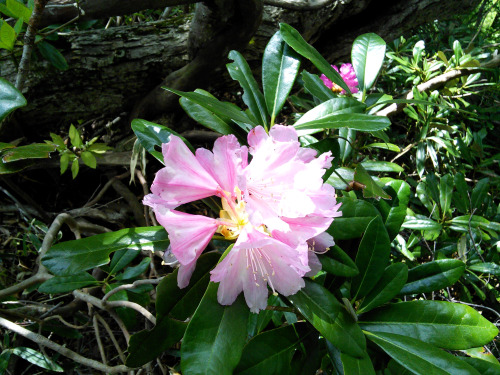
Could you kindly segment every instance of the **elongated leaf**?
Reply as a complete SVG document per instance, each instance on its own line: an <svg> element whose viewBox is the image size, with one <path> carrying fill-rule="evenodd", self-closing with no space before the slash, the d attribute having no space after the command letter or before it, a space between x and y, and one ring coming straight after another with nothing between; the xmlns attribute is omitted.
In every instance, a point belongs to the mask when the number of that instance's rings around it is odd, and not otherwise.
<svg viewBox="0 0 500 375"><path fill-rule="evenodd" d="M292 47L295 51L309 60L324 74L333 82L342 87L350 95L351 91L338 72L333 69L330 63L327 62L316 49L306 42L297 30L290 26L284 23L280 23L280 29L281 35L285 42Z"/></svg>
<svg viewBox="0 0 500 375"><path fill-rule="evenodd" d="M363 187L363 197L367 198L371 198L380 199L380 198L387 199L393 198L379 186L368 173L362 164L358 164L356 168L355 173L354 180L365 186Z"/></svg>
<svg viewBox="0 0 500 375"><path fill-rule="evenodd" d="M115 252L111 260L109 274L115 274L124 268L138 256L139 252L135 250L131 249L123 249Z"/></svg>
<svg viewBox="0 0 500 375"><path fill-rule="evenodd" d="M241 360L235 370L234 374L249 375L257 374L262 375L287 374L291 372L290 363L296 347L303 340L297 334L296 330L306 330L305 323L296 323L296 324L283 327L264 332L251 339L244 348Z"/></svg>
<svg viewBox="0 0 500 375"><path fill-rule="evenodd" d="M332 343L325 339L328 353L331 360L332 364L336 371L335 374L354 375L375 375L375 371L372 363L367 353L364 353L363 357L354 357L344 353L340 352Z"/></svg>
<svg viewBox="0 0 500 375"><path fill-rule="evenodd" d="M380 200L376 202L376 207L378 208L382 215L383 220L391 241L397 236L405 219L411 191L410 187L406 182L399 180L391 181L384 186L384 191L393 198L390 200Z"/></svg>
<svg viewBox="0 0 500 375"><path fill-rule="evenodd" d="M393 304L376 310L362 316L359 322L362 328L371 332L388 332L411 337L438 347L453 350L464 350L487 344L498 334L498 329L474 309L466 305L442 301L412 301Z"/></svg>
<svg viewBox="0 0 500 375"><path fill-rule="evenodd" d="M410 269L407 282L400 292L400 294L404 295L430 292L442 289L452 285L459 279L465 270L465 265L461 260L453 259L443 259L426 263Z"/></svg>
<svg viewBox="0 0 500 375"><path fill-rule="evenodd" d="M353 260L339 247L336 245L330 249L325 256L319 256L319 259L322 265L322 269L327 272L333 275L340 276L349 277L356 276L359 272Z"/></svg>
<svg viewBox="0 0 500 375"><path fill-rule="evenodd" d="M38 144L33 144L11 148L10 148L3 152L1 157L3 162L7 163L16 161L30 159L35 159L48 158L51 152L55 151L56 147L55 145L42 143Z"/></svg>
<svg viewBox="0 0 500 375"><path fill-rule="evenodd" d="M486 273L497 276L500 276L500 265L499 265L495 263L488 262L485 262L481 263L477 263L470 266L468 268L476 272L482 273Z"/></svg>
<svg viewBox="0 0 500 375"><path fill-rule="evenodd" d="M69 66L65 58L58 49L46 41L42 41L36 45L38 49L42 56L50 62L53 66L62 71L68 70Z"/></svg>
<svg viewBox="0 0 500 375"><path fill-rule="evenodd" d="M450 209L451 202L453 189L454 185L453 178L450 174L445 174L447 175L442 176L440 182L439 188L440 194L440 201L441 211L444 218Z"/></svg>
<svg viewBox="0 0 500 375"><path fill-rule="evenodd" d="M326 339L330 341L341 351L355 357L362 357L366 348L366 344L364 336L359 327L333 295L325 288L320 285L305 279L306 286L294 295L287 297L292 303L301 313Z"/></svg>
<svg viewBox="0 0 500 375"><path fill-rule="evenodd" d="M363 235L369 223L376 217L381 215L379 211L369 202L362 200L347 198L339 198L338 201L342 203L340 210L342 212L342 216L335 219L328 231L336 240L359 238Z"/></svg>
<svg viewBox="0 0 500 375"><path fill-rule="evenodd" d="M279 31L274 34L268 43L264 52L262 63L262 81L265 100L268 112L271 117L271 126L274 124L274 120L281 110L292 88L298 73L300 65L300 60L297 55L283 40Z"/></svg>
<svg viewBox="0 0 500 375"><path fill-rule="evenodd" d="M215 114L219 116L226 116L237 122L239 122L255 126L259 124L253 123L250 119L244 112L240 110L234 105L230 103L220 101L216 99L199 93L193 92L184 92L165 87L163 88L174 93L182 97L184 97L201 106L211 111Z"/></svg>
<svg viewBox="0 0 500 375"><path fill-rule="evenodd" d="M0 77L0 122L10 113L14 110L21 107L26 106L27 102L22 93L17 90L10 82ZM5 21L4 25L5 24L9 25Z"/></svg>
<svg viewBox="0 0 500 375"><path fill-rule="evenodd" d="M479 372L482 375L496 375L500 374L500 366L497 360L497 363L493 363L482 359L466 357L457 357L464 361Z"/></svg>
<svg viewBox="0 0 500 375"><path fill-rule="evenodd" d="M141 119L134 119L132 122L132 128L142 146L158 160L163 163L163 156L161 152L161 147L163 143L168 143L172 134L180 137L194 153L194 148L182 137L176 132L162 125L157 124Z"/></svg>
<svg viewBox="0 0 500 375"><path fill-rule="evenodd" d="M10 24L6 22L2 22L0 25L0 48L3 48L12 51L14 47L15 42L17 38L16 32L15 30Z"/></svg>
<svg viewBox="0 0 500 375"><path fill-rule="evenodd" d="M25 23L28 24L28 22L31 16L32 12L32 10L21 3L15 0L7 0L6 3L8 9L12 14L15 18L20 19L22 18Z"/></svg>
<svg viewBox="0 0 500 375"><path fill-rule="evenodd" d="M380 217L375 217L369 224L359 246L358 252L356 258L356 265L360 271L359 275L354 278L351 285L352 294L360 298L366 296L373 288L382 276L389 261L390 247L390 242L388 234Z"/></svg>
<svg viewBox="0 0 500 375"><path fill-rule="evenodd" d="M356 130L351 129L347 128L340 128L339 131L339 136L338 140L340 151L340 157L343 163L345 163L351 155L353 148L352 146L356 138L356 134L357 134Z"/></svg>
<svg viewBox="0 0 500 375"><path fill-rule="evenodd" d="M211 283L208 288L189 324L184 337L181 349L181 370L187 374L232 374L241 357L245 341L249 311L241 294L231 306L223 306L218 303L217 298L218 284Z"/></svg>
<svg viewBox="0 0 500 375"><path fill-rule="evenodd" d="M382 116L376 116L367 114L355 113L349 114L333 114L320 119L303 122L298 125L294 125L301 135L306 133L302 130L308 130L307 134L311 134L326 129L336 129L345 127L351 129L368 132L372 132L385 129L391 124L390 120L386 117Z"/></svg>
<svg viewBox="0 0 500 375"><path fill-rule="evenodd" d="M383 332L372 333L366 332L367 337L374 342L401 365L418 375L479 375L479 372L456 357L442 350L418 340L406 336Z"/></svg>
<svg viewBox="0 0 500 375"><path fill-rule="evenodd" d="M42 293L48 293L52 294L69 292L80 288L98 284L97 280L89 274L85 272L81 272L68 276L56 276L44 282L39 286L38 291Z"/></svg>
<svg viewBox="0 0 500 375"><path fill-rule="evenodd" d="M488 178L484 178L479 181L474 188L471 195L471 210L476 210L476 213L479 213L483 212L484 208L483 206L489 190L490 186Z"/></svg>
<svg viewBox="0 0 500 375"><path fill-rule="evenodd" d="M378 148L396 152L400 152L401 151L399 147L396 145L389 143L372 143L363 147L370 148Z"/></svg>
<svg viewBox="0 0 500 375"><path fill-rule="evenodd" d="M169 241L166 232L163 227L158 226L156 227L142 227L125 229L114 232L110 232L76 240L59 243L51 247L42 259L42 264L50 271L54 274L60 276L71 275L75 273L88 270L106 264L110 261L109 256L112 252L123 249L146 250L165 250L168 246Z"/></svg>
<svg viewBox="0 0 500 375"><path fill-rule="evenodd" d="M403 263L394 263L387 267L384 271L383 275L370 292L363 300L357 311L359 314L370 311L372 309L392 300L400 291L406 282L408 277L408 267Z"/></svg>
<svg viewBox="0 0 500 375"><path fill-rule="evenodd" d="M386 44L384 40L374 33L368 33L357 37L353 43L351 54L351 59L359 84L359 90L365 92L372 87L382 66L385 54Z"/></svg>
<svg viewBox="0 0 500 375"><path fill-rule="evenodd" d="M323 102L327 101L338 96L334 92L328 88L318 76L310 73L306 71L302 71L301 75L304 82L304 88L311 94Z"/></svg>
<svg viewBox="0 0 500 375"><path fill-rule="evenodd" d="M12 354L14 354L35 365L42 368L53 371L58 372L65 372L58 364L54 362L49 358L48 358L43 354L33 349L25 347L15 347L17 348L10 349Z"/></svg>
<svg viewBox="0 0 500 375"><path fill-rule="evenodd" d="M403 172L404 170L402 167L395 163L388 162L384 161L365 161L361 163L363 166L367 171L382 172Z"/></svg>
<svg viewBox="0 0 500 375"><path fill-rule="evenodd" d="M192 315L201 300L209 282L209 272L217 262L220 257L219 253L211 252L202 255L198 260L189 284L186 288L180 289L177 285L177 279L178 269L164 277L156 289L157 296L156 303L156 315L157 325L151 330L144 330L131 336L128 350L129 354L125 363L131 367L139 367L159 356L162 352L181 340L188 324L182 322Z"/></svg>
<svg viewBox="0 0 500 375"><path fill-rule="evenodd" d="M296 127L301 124L310 122L314 120L319 120L327 118L332 115L346 114L353 113L363 113L366 108L365 104L360 102L353 98L347 97L335 97L315 107L307 112L296 122L294 126Z"/></svg>
<svg viewBox="0 0 500 375"><path fill-rule="evenodd" d="M143 258L138 266L130 267L126 268L124 272L119 274L114 278L117 280L127 280L132 279L137 277L147 270L149 267L151 260L151 258Z"/></svg>
<svg viewBox="0 0 500 375"><path fill-rule="evenodd" d="M257 120L258 123L266 128L268 127L268 113L264 96L260 90L247 62L239 52L232 50L229 54L229 58L235 62L226 65L227 68L230 75L233 79L238 81L243 89L243 100Z"/></svg>
<svg viewBox="0 0 500 375"><path fill-rule="evenodd" d="M402 224L402 227L405 228L419 230L441 230L442 226L441 224L436 222L431 219L417 219L413 217L407 217L406 221Z"/></svg>

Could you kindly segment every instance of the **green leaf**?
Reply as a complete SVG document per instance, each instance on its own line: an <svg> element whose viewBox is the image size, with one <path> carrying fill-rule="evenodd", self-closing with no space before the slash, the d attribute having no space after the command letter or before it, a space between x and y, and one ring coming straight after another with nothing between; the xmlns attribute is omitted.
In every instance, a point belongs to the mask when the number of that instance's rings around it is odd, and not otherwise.
<svg viewBox="0 0 500 375"><path fill-rule="evenodd" d="M42 264L50 271L54 274L60 276L71 275L78 272L84 271L107 264L109 261L109 254L115 251L123 249L146 250L165 250L168 246L168 241L167 234L163 227L158 226L156 227L142 227L125 229L114 232L110 232L76 240L59 243L51 247L42 259Z"/></svg>
<svg viewBox="0 0 500 375"><path fill-rule="evenodd" d="M230 103L220 101L214 98L195 92L184 92L176 90L169 88L163 87L164 89L172 92L182 97L184 97L201 106L211 111L215 114L219 116L225 116L235 121L254 126L259 125L252 122L248 116L242 111L238 110L236 106ZM248 131L245 127L244 130Z"/></svg>
<svg viewBox="0 0 500 375"><path fill-rule="evenodd" d="M442 350L418 340L406 336L390 333L380 332L374 333L366 332L367 337L381 348L401 365L418 375L479 375L479 372L456 357Z"/></svg>
<svg viewBox="0 0 500 375"><path fill-rule="evenodd" d="M65 58L59 51L56 47L52 46L51 44L44 40L36 45L38 49L42 56L50 62L53 66L62 71L66 71L69 67L67 62Z"/></svg>
<svg viewBox="0 0 500 375"><path fill-rule="evenodd" d="M354 180L365 186L363 187L363 198L370 198L381 199L379 198L387 199L391 199L391 196L384 191L373 179L368 173L364 167L359 163L356 168L355 173Z"/></svg>
<svg viewBox="0 0 500 375"><path fill-rule="evenodd" d="M405 295L430 292L442 289L452 285L459 280L465 270L465 265L461 260L453 259L443 259L426 263L410 269L407 282L400 292L401 295Z"/></svg>
<svg viewBox="0 0 500 375"><path fill-rule="evenodd" d="M170 136L175 135L181 138L186 145L194 152L194 149L187 140L176 132L167 127L141 119L134 119L132 122L132 128L142 146L159 161L163 163L163 156L161 152L162 144L170 142ZM156 146L158 150L155 149Z"/></svg>
<svg viewBox="0 0 500 375"><path fill-rule="evenodd" d="M16 19L20 19L22 18L25 23L28 24L30 18L32 13L32 10L27 7L23 4L15 0L7 0L6 5L8 9Z"/></svg>
<svg viewBox="0 0 500 375"><path fill-rule="evenodd" d="M335 240L341 240L359 238L363 235L369 223L376 217L381 215L379 211L369 202L362 200L347 198L339 198L338 202L342 203L340 210L343 216L335 218L335 219L327 232L332 235Z"/></svg>
<svg viewBox="0 0 500 375"><path fill-rule="evenodd" d="M483 212L483 205L487 196L489 189L490 189L489 178L484 178L479 181L474 188L471 195L471 210L476 210L475 213Z"/></svg>
<svg viewBox="0 0 500 375"><path fill-rule="evenodd" d="M410 187L406 182L399 180L392 180L384 186L384 190L393 198L390 200L380 200L376 202L376 207L378 208L382 215L383 220L391 241L397 236L405 219L411 192Z"/></svg>
<svg viewBox="0 0 500 375"><path fill-rule="evenodd" d="M310 73L304 70L301 74L302 79L304 83L304 88L311 94L317 98L322 102L324 102L337 97L323 82L318 76Z"/></svg>
<svg viewBox="0 0 500 375"><path fill-rule="evenodd" d="M38 291L41 293L53 294L70 292L76 289L98 284L97 280L89 274L85 272L79 272L69 276L56 276L44 282L38 287Z"/></svg>
<svg viewBox="0 0 500 375"><path fill-rule="evenodd" d="M287 44L295 50L295 51L309 60L329 79L341 87L350 95L351 91L338 72L337 72L332 68L331 64L326 61L317 50L305 41L298 31L289 25L284 23L280 23L280 29L281 35Z"/></svg>
<svg viewBox="0 0 500 375"><path fill-rule="evenodd" d="M12 51L17 37L15 30L5 21L1 23L0 30L0 48L7 49L7 50Z"/></svg>
<svg viewBox="0 0 500 375"><path fill-rule="evenodd" d="M361 163L363 166L367 171L382 172L403 172L404 170L402 167L395 163L383 161L365 161Z"/></svg>
<svg viewBox="0 0 500 375"><path fill-rule="evenodd" d="M447 214L451 214L450 208L454 184L453 177L449 174L445 174L447 175L442 176L440 180L439 188L440 194L440 201L441 211L444 218Z"/></svg>
<svg viewBox="0 0 500 375"><path fill-rule="evenodd" d="M79 163L77 158L76 157L73 161L71 166L72 178L75 179L78 174L79 170Z"/></svg>
<svg viewBox="0 0 500 375"><path fill-rule="evenodd" d="M91 168L95 169L97 165L97 161L95 157L92 153L88 151L84 151L83 153L82 151L81 157L84 164Z"/></svg>
<svg viewBox="0 0 500 375"><path fill-rule="evenodd" d="M469 189L466 182L463 173L457 173L454 177L454 185L457 191L453 195L453 202L457 209L463 213L465 213L468 211L470 202L469 199Z"/></svg>
<svg viewBox="0 0 500 375"><path fill-rule="evenodd" d="M359 246L355 263L359 270L359 275L353 278L351 286L352 294L360 298L365 296L371 291L382 276L389 261L390 249L390 240L386 229L380 217L375 217L369 224Z"/></svg>
<svg viewBox="0 0 500 375"><path fill-rule="evenodd" d="M221 306L217 300L218 284L211 283L188 325L181 348L181 368L183 373L195 375L200 374L232 374L241 357L247 333L247 325L249 314L249 310L241 294L231 306Z"/></svg>
<svg viewBox="0 0 500 375"><path fill-rule="evenodd" d="M49 154L55 150L56 146L51 144L41 143L39 144L33 144L11 148L8 149L1 154L2 161L7 163L21 160L32 159L36 159L49 158Z"/></svg>
<svg viewBox="0 0 500 375"><path fill-rule="evenodd" d="M496 364L497 363L492 363L482 359L465 357L457 357L464 361L479 372L482 375L496 375L500 374L500 365Z"/></svg>
<svg viewBox="0 0 500 375"><path fill-rule="evenodd" d="M413 217L407 217L405 222L402 224L402 228L412 229L419 230L437 230L437 231L441 230L442 226L441 224L436 222L431 219L417 219Z"/></svg>
<svg viewBox="0 0 500 375"><path fill-rule="evenodd" d="M422 141L417 145L416 158L416 163L417 171L419 176L422 176L425 170L425 145Z"/></svg>
<svg viewBox="0 0 500 375"><path fill-rule="evenodd" d="M396 145L389 143L372 143L365 146L363 147L370 148L378 148L387 150L395 152L399 152L401 151L399 147Z"/></svg>
<svg viewBox="0 0 500 375"><path fill-rule="evenodd" d="M146 271L149 267L151 260L151 258L143 258L140 263L139 265L132 267L128 267L124 272L120 274L115 277L116 280L127 280L132 279L137 277Z"/></svg>
<svg viewBox="0 0 500 375"><path fill-rule="evenodd" d="M408 267L403 263L395 263L386 267L382 276L373 288L363 300L357 311L360 314L371 310L376 307L380 306L394 298L400 291L406 282L408 277Z"/></svg>
<svg viewBox="0 0 500 375"><path fill-rule="evenodd" d="M266 128L268 128L268 116L265 99L245 59L239 52L233 50L229 52L229 58L235 62L226 65L226 66L230 75L233 79L238 81L243 89L243 100L250 110L253 115L257 120L257 122Z"/></svg>
<svg viewBox="0 0 500 375"><path fill-rule="evenodd" d="M82 139L80 133L75 126L71 124L69 130L69 136L71 144L73 147L80 148L83 146Z"/></svg>
<svg viewBox="0 0 500 375"><path fill-rule="evenodd" d="M114 275L115 274L127 266L131 262L139 255L138 251L134 249L123 249L117 251L114 253L109 266L109 275Z"/></svg>
<svg viewBox="0 0 500 375"><path fill-rule="evenodd" d="M209 271L217 262L220 257L219 253L209 252L200 256L188 286L182 289L178 288L177 283L178 269L164 277L156 289L157 296L156 301L156 313L157 325L151 330L144 330L131 336L128 351L129 355L125 363L131 367L139 367L159 356L163 352L182 339L188 323L182 322L192 315L201 300L209 282Z"/></svg>
<svg viewBox="0 0 500 375"><path fill-rule="evenodd" d="M490 275L500 276L500 265L499 265L495 263L488 262L484 262L482 263L477 263L470 266L468 268L476 272L483 273L492 274Z"/></svg>
<svg viewBox="0 0 500 375"><path fill-rule="evenodd" d="M335 374L354 375L374 375L376 374L369 356L365 351L363 357L354 357L344 353L341 353L332 343L325 339L328 353L332 363L336 371Z"/></svg>
<svg viewBox="0 0 500 375"><path fill-rule="evenodd" d="M0 78L0 122L10 113L14 110L21 107L26 106L27 102L21 92L16 89L14 85L2 78ZM8 24L5 21L4 24ZM0 28L1 33L2 28Z"/></svg>
<svg viewBox="0 0 500 375"><path fill-rule="evenodd" d="M459 350L468 349L489 343L498 333L498 329L474 309L467 305L442 301L421 301L416 301L396 303L373 311L361 317L359 323L363 329L372 332L387 332L414 338L440 348L452 350Z"/></svg>
<svg viewBox="0 0 500 375"><path fill-rule="evenodd" d="M294 295L287 297L292 303L301 313L326 339L330 341L341 351L355 357L362 357L366 348L366 344L364 336L359 327L354 321L344 308L328 290L320 285L305 279L305 287L301 289Z"/></svg>
<svg viewBox="0 0 500 375"><path fill-rule="evenodd" d="M355 276L360 273L353 260L339 247L335 245L324 255L319 255L319 259L322 265L322 269L327 272L333 275L339 276L350 277Z"/></svg>
<svg viewBox="0 0 500 375"><path fill-rule="evenodd" d="M491 230L496 232L500 232L500 223L490 221L481 216L473 215L464 215L462 216L458 216L447 222L452 224L462 226L465 228L469 228L469 226L472 228L479 228Z"/></svg>
<svg viewBox="0 0 500 375"><path fill-rule="evenodd" d="M67 169L69 165L70 157L68 153L62 153L60 157L60 174L62 175Z"/></svg>
<svg viewBox="0 0 500 375"><path fill-rule="evenodd" d="M14 354L39 367L56 372L64 372L64 370L56 363L51 360L41 353L33 349L25 347L15 347L17 348L10 349L12 354Z"/></svg>
<svg viewBox="0 0 500 375"><path fill-rule="evenodd" d="M274 120L281 110L292 88L298 73L300 65L300 60L297 55L283 40L279 31L274 34L268 43L265 49L262 62L262 81L265 100L268 112L271 116L271 127L274 123Z"/></svg>
<svg viewBox="0 0 500 375"><path fill-rule="evenodd" d="M386 44L384 40L374 33L369 33L358 36L353 43L351 54L351 59L359 84L359 90L365 92L372 87L382 66L385 54Z"/></svg>
<svg viewBox="0 0 500 375"><path fill-rule="evenodd" d="M290 363L295 350L302 340L297 334L296 330L301 329L305 329L305 323L298 323L282 327L267 331L256 336L249 341L244 347L241 359L233 374L250 375L256 374L263 375L288 374L291 372Z"/></svg>
<svg viewBox="0 0 500 375"><path fill-rule="evenodd" d="M306 122L302 122L298 125L294 125L299 134L299 135L308 134L312 134L325 129L336 129L345 127L351 129L360 131L371 132L387 128L391 123L387 117L383 116L377 116L359 113L349 113L345 114L332 114L319 119L313 120ZM303 132L303 130L312 130L314 131ZM302 117L299 121L303 119Z"/></svg>
<svg viewBox="0 0 500 375"><path fill-rule="evenodd" d="M355 130L347 128L340 128L339 131L339 136L338 140L340 151L340 156L342 163L345 163L348 159L352 152L353 148L352 146L355 141L357 132Z"/></svg>

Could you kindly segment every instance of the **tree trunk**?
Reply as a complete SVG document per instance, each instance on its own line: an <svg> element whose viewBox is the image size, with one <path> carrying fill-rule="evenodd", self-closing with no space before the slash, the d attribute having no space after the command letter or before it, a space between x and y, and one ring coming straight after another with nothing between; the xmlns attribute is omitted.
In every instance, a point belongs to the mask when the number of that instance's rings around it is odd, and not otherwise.
<svg viewBox="0 0 500 375"><path fill-rule="evenodd" d="M365 32L375 32L388 41L425 22L463 12L478 4L480 0L463 0L458 8L456 0L344 0L334 2L322 9L309 11L297 11L265 6L262 20L250 43L245 42L245 35L253 33L250 21L245 34L238 37L238 43L230 45L231 38L238 29L238 22L244 22L244 7L236 9L232 15L224 12L228 19L225 27L208 34L195 32L203 22L191 23L192 16L176 16L164 21L109 28L105 30L76 31L59 37L55 44L67 59L70 68L65 72L58 71L40 57L35 55L24 91L29 103L27 107L17 111L15 117L25 136L68 127L70 123L104 115L111 118L123 112L131 113L134 106L136 115L149 118L174 109L178 100L157 87L163 82L182 89L193 89L197 87L220 89L232 81L226 76L222 80L228 49L240 47L252 67L259 67L263 50L269 39L279 27L279 22L286 22L295 27L333 63L339 60L348 61L351 46L355 37ZM16 74L15 65L9 60L3 60L0 64L0 75L14 83ZM209 41L195 40L198 35L210 35L215 38ZM187 73L195 64L186 65L196 59L196 74ZM251 4L250 0L238 1L242 3ZM232 3L219 0L213 3Z"/></svg>

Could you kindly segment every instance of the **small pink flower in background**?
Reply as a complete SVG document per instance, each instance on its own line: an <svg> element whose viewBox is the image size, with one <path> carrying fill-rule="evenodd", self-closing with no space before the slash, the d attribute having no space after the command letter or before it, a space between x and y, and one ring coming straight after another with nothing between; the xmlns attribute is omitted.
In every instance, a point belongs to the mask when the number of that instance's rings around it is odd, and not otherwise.
<svg viewBox="0 0 500 375"><path fill-rule="evenodd" d="M349 63L345 64L341 64L340 72L336 65L331 65L341 76L353 94L359 91L357 87L359 83L358 82L353 66ZM346 94L346 91L339 86L334 83L323 74L322 74L320 78L327 87L333 91L342 94Z"/></svg>
<svg viewBox="0 0 500 375"><path fill-rule="evenodd" d="M268 134L261 126L254 128L248 135L249 148L240 145L233 135L220 137L215 143L212 151L199 148L194 156L178 137L172 136L171 141L163 146L165 167L158 172L151 187L152 193L144 197L144 204L152 207L159 223L169 232L170 252L179 260L178 285L182 288L188 285L197 260L214 234L218 233L228 240L236 240L233 248L211 272L211 281L220 283L218 293L219 304L231 305L242 290L252 313L266 308L269 286L273 293L280 293L286 296L294 294L304 286L303 276L312 276L320 270L321 266L314 252L324 252L335 243L325 231L340 214L333 187L323 183L322 176L331 163L331 153L325 153L316 158L315 150L301 148L295 128L275 125ZM179 205L210 196L218 196L222 207L217 218L189 214L174 210ZM253 157L248 163L248 153Z"/></svg>

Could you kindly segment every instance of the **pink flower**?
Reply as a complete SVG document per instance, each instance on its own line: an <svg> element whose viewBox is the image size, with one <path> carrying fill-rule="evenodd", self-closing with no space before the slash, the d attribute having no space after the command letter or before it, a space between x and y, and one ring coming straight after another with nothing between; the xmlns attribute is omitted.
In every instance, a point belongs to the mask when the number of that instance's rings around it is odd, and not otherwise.
<svg viewBox="0 0 500 375"><path fill-rule="evenodd" d="M304 286L303 275L314 275L320 268L320 263L312 251L315 238L321 238L336 216L340 216L333 187L323 183L322 176L331 163L331 153L325 153L316 158L313 150L301 148L295 128L276 125L267 134L263 127L256 127L248 135L249 148L239 145L234 136L223 136L215 142L213 151L199 148L194 156L178 137L172 136L170 143L163 146L165 167L158 172L151 188L152 193L144 198L144 204L152 207L160 224L164 226L169 234L171 250L179 262L178 284L181 288L187 286L197 260L214 234L218 233L228 240L236 240L233 248L211 273L211 281L219 282L218 299L221 304L232 304L239 293L243 292L251 311L256 312L266 307L269 286L274 293L278 292L286 296L295 293ZM188 214L173 210L178 205L210 196L219 196L222 208L217 218ZM319 251L325 251L331 242L328 237ZM253 158L248 162L249 151Z"/></svg>
<svg viewBox="0 0 500 375"><path fill-rule="evenodd" d="M341 64L340 72L336 65L331 65L341 76L344 81L351 91L352 93L356 93L359 91L357 87L359 83L358 82L353 66L349 63L345 64ZM324 84L330 89L335 92L342 94L346 94L346 91L341 88L341 87L334 83L323 74L320 77Z"/></svg>

